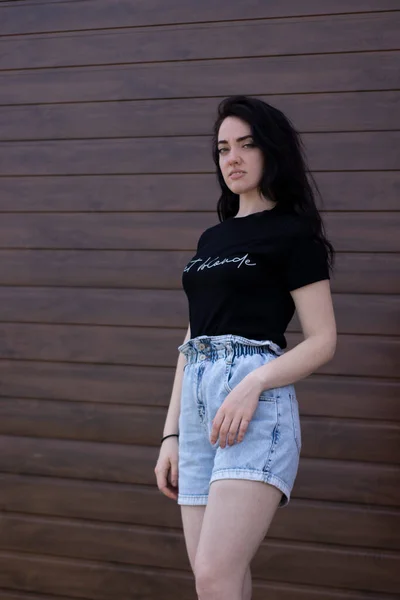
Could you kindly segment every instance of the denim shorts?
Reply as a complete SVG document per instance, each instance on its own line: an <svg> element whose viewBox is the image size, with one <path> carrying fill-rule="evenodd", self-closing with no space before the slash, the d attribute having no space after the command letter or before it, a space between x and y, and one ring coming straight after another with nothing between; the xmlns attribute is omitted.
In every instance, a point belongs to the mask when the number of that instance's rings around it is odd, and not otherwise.
<svg viewBox="0 0 400 600"><path fill-rule="evenodd" d="M213 418L226 397L245 376L255 369L275 359L285 352L271 340L254 340L235 335L228 334L215 336L198 336L179 346L178 350L185 355L187 362L184 367L179 422L178 505L207 505L209 487L213 481L223 479L241 479L265 482L277 488L283 493L279 507L288 505L298 469L301 446L301 434L298 404L294 384L265 390L261 393L258 404L242 441L220 448L219 439L212 445L210 441Z"/></svg>

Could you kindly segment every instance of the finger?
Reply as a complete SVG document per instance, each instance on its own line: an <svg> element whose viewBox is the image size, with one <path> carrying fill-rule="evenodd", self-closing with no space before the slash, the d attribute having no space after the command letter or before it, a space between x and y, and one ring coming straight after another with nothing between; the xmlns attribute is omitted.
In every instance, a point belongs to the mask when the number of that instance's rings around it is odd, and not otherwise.
<svg viewBox="0 0 400 600"><path fill-rule="evenodd" d="M226 439L231 426L232 420L232 418L226 415L224 420L221 426L219 435L220 439L220 446L221 448L225 448L226 444Z"/></svg>
<svg viewBox="0 0 400 600"><path fill-rule="evenodd" d="M167 483L166 478L166 471L163 469L159 468L155 471L156 475L157 485L160 490L160 492L162 488L166 486Z"/></svg>
<svg viewBox="0 0 400 600"><path fill-rule="evenodd" d="M159 490L166 496L172 499L177 499L177 493L178 492L174 491L167 486L164 487Z"/></svg>
<svg viewBox="0 0 400 600"><path fill-rule="evenodd" d="M162 493L171 498L173 498L176 491L172 489L171 478L171 472L169 468L162 472L161 475L159 482L159 488Z"/></svg>
<svg viewBox="0 0 400 600"><path fill-rule="evenodd" d="M217 441L220 430L221 425L225 417L223 413L218 413L218 411L213 420L213 424L210 436L210 442L213 444Z"/></svg>
<svg viewBox="0 0 400 600"><path fill-rule="evenodd" d="M250 421L250 420L245 417L242 417L237 438L237 442L240 443L243 439L247 431Z"/></svg>
<svg viewBox="0 0 400 600"><path fill-rule="evenodd" d="M171 483L174 487L177 487L178 483L178 466L177 462L173 461L171 465L170 477Z"/></svg>
<svg viewBox="0 0 400 600"><path fill-rule="evenodd" d="M168 478L170 470L170 463L169 459L165 459L161 461L160 461L155 470L157 479L157 483L159 488L160 489L168 484Z"/></svg>
<svg viewBox="0 0 400 600"><path fill-rule="evenodd" d="M235 438L238 433L239 427L240 427L241 417L238 417L233 420L229 429L227 442L229 446L234 444L234 442Z"/></svg>
<svg viewBox="0 0 400 600"><path fill-rule="evenodd" d="M154 471L155 471L157 480L157 486L160 491L166 496L172 499L176 500L178 496L176 490L172 489L169 483L168 479L170 475L170 471L169 466L163 465L164 466L157 465Z"/></svg>

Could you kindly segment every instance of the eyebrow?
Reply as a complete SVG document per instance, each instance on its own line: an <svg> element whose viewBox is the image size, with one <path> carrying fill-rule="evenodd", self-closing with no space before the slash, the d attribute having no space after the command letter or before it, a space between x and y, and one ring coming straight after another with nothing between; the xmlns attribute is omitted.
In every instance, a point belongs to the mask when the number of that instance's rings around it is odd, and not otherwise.
<svg viewBox="0 0 400 600"><path fill-rule="evenodd" d="M253 138L253 136L249 134L250 135L243 136L236 139L237 143L238 142L244 141L244 140L249 138ZM219 140L217 145L222 144L226 144L229 143L225 140Z"/></svg>

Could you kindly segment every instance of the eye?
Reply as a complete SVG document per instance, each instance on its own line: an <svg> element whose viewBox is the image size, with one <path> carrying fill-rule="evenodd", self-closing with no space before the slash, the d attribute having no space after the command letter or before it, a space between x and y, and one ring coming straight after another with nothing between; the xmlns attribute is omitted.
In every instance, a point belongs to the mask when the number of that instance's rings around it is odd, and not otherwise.
<svg viewBox="0 0 400 600"><path fill-rule="evenodd" d="M219 154L221 154L226 150L228 149L226 148L220 148L218 151Z"/></svg>
<svg viewBox="0 0 400 600"><path fill-rule="evenodd" d="M248 147L252 148L256 146L255 145L254 143L247 143L249 144L245 144L243 147L245 148Z"/></svg>

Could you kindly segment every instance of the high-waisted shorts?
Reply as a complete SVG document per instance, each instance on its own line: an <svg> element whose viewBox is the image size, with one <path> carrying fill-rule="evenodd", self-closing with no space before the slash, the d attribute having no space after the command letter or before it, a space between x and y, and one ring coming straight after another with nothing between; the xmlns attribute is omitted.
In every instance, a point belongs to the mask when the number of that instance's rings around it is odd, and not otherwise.
<svg viewBox="0 0 400 600"><path fill-rule="evenodd" d="M223 479L241 479L265 482L277 488L282 492L281 507L288 505L298 469L301 446L301 434L298 404L294 384L265 390L260 394L258 404L242 440L221 448L218 439L213 445L210 440L213 418L226 397L245 376L254 370L274 360L285 352L280 346L269 340L262 341L229 334L214 336L198 336L179 346L178 350L185 355L187 361L184 367L179 422L178 505L207 505L209 487L213 481Z"/></svg>

